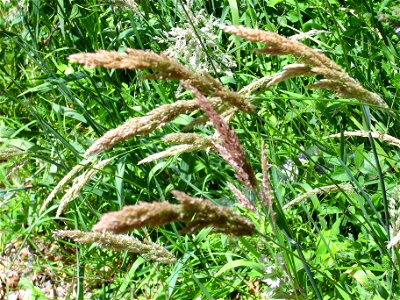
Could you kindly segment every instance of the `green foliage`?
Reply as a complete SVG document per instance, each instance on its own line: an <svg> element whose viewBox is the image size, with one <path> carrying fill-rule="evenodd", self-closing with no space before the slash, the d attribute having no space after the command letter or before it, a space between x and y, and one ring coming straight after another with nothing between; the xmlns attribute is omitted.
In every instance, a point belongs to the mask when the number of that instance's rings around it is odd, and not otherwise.
<svg viewBox="0 0 400 300"><path fill-rule="evenodd" d="M179 131L199 115L182 116L159 131L123 142L100 156L114 161L89 181L62 217L56 218L57 200L43 212L38 213L46 197L71 168L82 161L84 151L105 132L133 117L141 116L161 104L171 103L181 96L177 92L178 82L145 80L146 71L88 69L69 62L66 58L73 53L132 48L164 51L170 45L158 42L171 29L188 23L188 15L180 9L182 0L137 1L139 12L105 1L36 1L25 3L3 1L0 5L0 88L0 153L5 149L19 149L21 154L0 161L0 260L18 239L17 253L28 246L38 258L38 273L47 268L53 271L55 283L67 282L71 284L66 294L80 297L123 299L256 299L272 297L282 299L397 299L400 295L398 258L398 248L387 250L390 234L389 199L399 181L399 150L392 145L370 138L344 136L344 131L380 131L399 139L400 122L397 95L399 84L399 39L394 30L399 21L398 8L392 8L388 2L323 0L303 1L194 1L192 8L195 15L200 9L223 22L274 31L287 36L311 30L327 31L302 42L322 51L365 87L381 96L391 109L386 110L365 106L351 99L335 98L330 91L305 89L314 79L306 77L291 79L252 95L251 101L257 108L255 114L237 114L230 124L236 131L257 177L261 179L260 142L265 141L274 196L273 215L257 202L258 215L243 209L227 186L226 181L240 187L231 168L217 154L201 151L137 166L138 161L167 147L160 140L162 135ZM133 231L133 236L162 244L178 258L175 265L155 264L133 254L112 252L95 247L54 240L52 232L59 229L89 230L102 214L140 201L149 202L170 200L174 189L227 206L251 220L260 232L259 236L232 238L204 229L192 235L179 235L180 224ZM295 61L293 57L260 55L253 52L260 46L227 35L218 30L218 48L233 56L237 66L232 75L210 73L231 89L237 91L259 78L280 71L282 67ZM302 194L315 188L349 181L356 191L314 195L283 212L282 206ZM61 265L35 246L38 236L44 245L60 244ZM44 294L26 279L21 279L19 289L30 289L40 299ZM211 135L214 131L208 127L199 127L196 132ZM334 133L341 133L341 138L325 138ZM241 187L250 200L256 197ZM208 54L215 64L219 58ZM201 37L206 42L207 34Z"/></svg>

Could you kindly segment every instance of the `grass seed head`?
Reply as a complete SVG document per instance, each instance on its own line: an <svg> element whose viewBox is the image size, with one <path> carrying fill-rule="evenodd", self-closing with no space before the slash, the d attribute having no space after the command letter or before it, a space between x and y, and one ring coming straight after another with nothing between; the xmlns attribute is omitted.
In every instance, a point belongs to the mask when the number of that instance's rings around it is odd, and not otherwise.
<svg viewBox="0 0 400 300"><path fill-rule="evenodd" d="M78 230L59 230L54 233L54 237L59 238L69 238L81 244L87 244L98 243L101 247L116 251L127 251L138 254L150 260L163 263L173 263L177 260L173 255L164 248L157 244L156 243L139 241L139 240L133 237L125 235L121 235L105 232L86 232Z"/></svg>

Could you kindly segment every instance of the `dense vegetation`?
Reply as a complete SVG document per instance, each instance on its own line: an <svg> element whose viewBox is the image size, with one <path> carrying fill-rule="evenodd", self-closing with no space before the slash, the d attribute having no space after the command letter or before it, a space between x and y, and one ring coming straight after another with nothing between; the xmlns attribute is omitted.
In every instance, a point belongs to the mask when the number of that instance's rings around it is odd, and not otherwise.
<svg viewBox="0 0 400 300"><path fill-rule="evenodd" d="M398 299L400 276L398 238L400 227L399 179L400 115L397 93L400 83L397 27L400 23L400 9L395 1L290 0L192 1L47 1L4 1L0 4L0 299L19 293L35 298L123 299ZM82 244L65 230L74 230L75 235L102 227L108 212L121 210L128 205L165 218L160 206L173 212L168 222L154 219L144 225L163 225L131 227L128 234L143 243L126 252L128 245L117 251L105 249L114 242L97 240L106 234L95 233ZM133 118L153 124L148 112L191 99L198 99L197 109L180 111L176 118L164 122L161 116L155 130L142 131L99 151L87 151L104 134ZM128 57L127 48L150 51L167 56L152 56L147 52L133 52L140 64L147 59L160 60L145 67L107 66L103 63L88 63L73 54L109 50L108 55ZM292 39L283 39L271 34L277 44L255 42L220 24L237 25L273 32ZM182 145L170 156L148 162L141 160L170 148L174 133L196 133L196 141ZM335 74L312 64L312 56L324 54L343 69L331 63ZM230 95L246 101L247 106L218 100ZM245 159L225 152L230 146L245 153ZM318 51L298 50L296 40ZM166 57L174 57L179 64L173 70ZM72 174L64 184L52 192L68 173ZM300 76L287 73L300 67ZM236 137L243 148L235 145Z"/></svg>

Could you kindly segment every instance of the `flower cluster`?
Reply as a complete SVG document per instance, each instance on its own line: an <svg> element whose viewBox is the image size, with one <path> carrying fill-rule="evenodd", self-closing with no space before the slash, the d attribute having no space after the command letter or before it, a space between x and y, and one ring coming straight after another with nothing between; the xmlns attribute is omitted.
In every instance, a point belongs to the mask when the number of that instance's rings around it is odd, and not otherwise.
<svg viewBox="0 0 400 300"><path fill-rule="evenodd" d="M217 44L218 37L216 33L218 29L219 23L215 17L211 16L206 16L204 9L197 11L195 16L191 9L193 1L189 1L182 8L184 15L186 12L190 22L182 24L181 26L172 28L169 32L164 32L165 39L158 38L158 42L167 43L171 46L164 52L167 56L175 58L181 58L191 66L195 70L199 72L206 72L213 73L215 70L218 74L224 72L231 77L232 71L237 65L233 58L228 54L220 49ZM214 65L206 53L212 53L212 60L217 60Z"/></svg>

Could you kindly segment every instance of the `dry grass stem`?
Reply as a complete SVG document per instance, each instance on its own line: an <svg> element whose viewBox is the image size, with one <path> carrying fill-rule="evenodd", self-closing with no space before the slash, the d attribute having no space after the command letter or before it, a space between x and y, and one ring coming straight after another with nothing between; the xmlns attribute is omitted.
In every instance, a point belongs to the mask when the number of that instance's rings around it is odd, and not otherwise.
<svg viewBox="0 0 400 300"><path fill-rule="evenodd" d="M121 52L100 50L94 53L79 53L68 56L70 61L83 64L87 67L94 67L99 66L107 68L138 70L149 69L156 73L146 76L150 79L160 79L183 80L187 81L198 89L204 94L211 96L218 97L223 101L232 105L245 112L253 112L254 106L247 101L243 96L226 88L218 81L205 72L202 76L193 72L174 59L170 58L163 54L159 55L155 53L147 51L126 48L125 52Z"/></svg>
<svg viewBox="0 0 400 300"><path fill-rule="evenodd" d="M78 193L85 185L89 180L106 166L113 159L107 159L96 163L91 168L86 170L79 176L74 178L72 185L66 192L60 201L60 203L56 213L56 217L59 217L68 203L77 197Z"/></svg>
<svg viewBox="0 0 400 300"><path fill-rule="evenodd" d="M321 194L321 193L326 194L328 194L334 192L354 192L354 189L351 184L347 183L341 183L343 184L334 185L336 184L321 187L313 189L312 190L301 195L283 206L283 209L286 209L294 205L299 203L308 198L314 195Z"/></svg>
<svg viewBox="0 0 400 300"><path fill-rule="evenodd" d="M246 219L238 216L230 209L216 205L209 201L204 199L190 197L180 192L174 191L173 194L182 204L176 205L165 202L159 203L141 203L136 205L124 207L121 211L113 212L104 214L99 221L93 228L93 230L103 231L108 230L118 233L129 231L146 226L154 227L163 225L174 222L183 222L187 224L182 232L187 233L192 233L197 230L206 227L214 227L215 231L235 235L249 235L255 232L254 225Z"/></svg>
<svg viewBox="0 0 400 300"><path fill-rule="evenodd" d="M296 56L298 61L308 66L309 70L303 69L306 74L322 75L324 79L308 87L313 88L323 88L335 91L341 96L350 98L354 98L364 103L376 105L388 108L387 104L384 102L380 96L365 89L351 77L345 73L343 69L322 53L303 44L297 41L286 38L275 33L256 29L247 28L240 26L230 26L222 25L221 28L226 32L243 38L250 41L268 44L265 48L257 50L258 52L273 55L292 55ZM283 71L283 75L278 76L282 81L285 76L289 78L294 76L287 76L288 72ZM303 75L299 69L299 75Z"/></svg>
<svg viewBox="0 0 400 300"><path fill-rule="evenodd" d="M229 129L229 127L219 114L215 111L209 101L194 87L186 84L185 88L191 91L195 96L204 112L209 116L210 120L214 125L221 141L220 143L214 143L214 145L222 157L232 166L236 173L236 178L251 189L255 190L257 186L257 182L252 169L245 156L244 151L235 132Z"/></svg>
<svg viewBox="0 0 400 300"><path fill-rule="evenodd" d="M77 230L62 230L54 232L54 238L68 238L73 240L76 242L84 244L89 244L98 243L101 247L116 251L127 251L138 254L149 260L164 263L173 263L177 260L172 254L158 244L150 242L144 242L127 235L120 235L104 232L85 232Z"/></svg>
<svg viewBox="0 0 400 300"><path fill-rule="evenodd" d="M255 207L254 206L248 198L238 189L232 184L228 182L227 181L227 185L232 192L235 196L239 203L245 208L254 212L256 211Z"/></svg>
<svg viewBox="0 0 400 300"><path fill-rule="evenodd" d="M383 133L377 132L370 132L359 130L358 131L354 131L350 132L346 131L342 134L346 137L361 137L368 138L370 133L372 137L372 138L379 139L377 140L383 141L389 144L400 148L400 140L392 136ZM341 134L333 134L326 137L329 138L340 138Z"/></svg>
<svg viewBox="0 0 400 300"><path fill-rule="evenodd" d="M40 214L44 210L49 203L53 200L57 193L61 191L70 180L80 171L86 166L89 164L93 163L96 159L92 157L84 160L78 164L73 167L58 183L45 200L40 210Z"/></svg>

